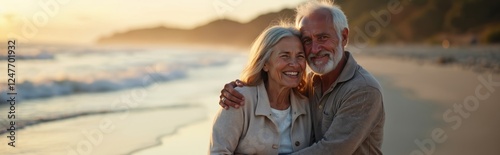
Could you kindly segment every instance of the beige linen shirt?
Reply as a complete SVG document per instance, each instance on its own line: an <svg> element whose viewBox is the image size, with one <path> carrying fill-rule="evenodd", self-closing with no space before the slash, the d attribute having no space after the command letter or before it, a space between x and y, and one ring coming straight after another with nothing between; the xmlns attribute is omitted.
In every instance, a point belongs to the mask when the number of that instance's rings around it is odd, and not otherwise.
<svg viewBox="0 0 500 155"><path fill-rule="evenodd" d="M291 136L293 151L297 151L310 145L313 141L311 116L307 97L292 92L290 95L292 119L290 135L280 135L277 125L271 117L271 109L267 93L263 83L256 86L242 87L235 88L245 97L245 106L240 107L239 109L231 108L228 111L221 108L215 118L212 133L210 144L210 154L278 154L278 149L280 145L280 136Z"/></svg>
<svg viewBox="0 0 500 155"><path fill-rule="evenodd" d="M309 78L313 81L312 87L309 87L309 95L311 106L313 121L313 128L316 141L313 145L296 153L299 154L324 154L347 155L355 154L356 155L371 155L382 154L381 149L385 116L381 91L381 87L378 82L373 76L360 66L357 63L349 52L345 52L348 57L347 62L338 79L329 88L326 92L322 93L320 80L318 75L310 74Z"/></svg>

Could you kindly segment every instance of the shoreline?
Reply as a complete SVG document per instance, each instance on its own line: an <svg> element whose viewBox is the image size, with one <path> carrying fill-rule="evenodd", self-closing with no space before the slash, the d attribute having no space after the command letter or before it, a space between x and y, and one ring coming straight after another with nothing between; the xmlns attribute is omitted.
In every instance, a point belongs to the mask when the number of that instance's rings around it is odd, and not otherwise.
<svg viewBox="0 0 500 155"><path fill-rule="evenodd" d="M108 114L118 114L128 112L139 112L151 110L167 109L188 108L196 107L198 105L180 104L178 105L170 105L151 107L134 108L125 110L110 110L92 111L84 112L68 115L58 116L51 118L43 118L35 120L21 121L16 121L16 131L22 130L22 129L41 124L53 122L70 120L76 118L84 117L89 116L102 116ZM7 133L8 131L4 130L0 130L0 135Z"/></svg>
<svg viewBox="0 0 500 155"><path fill-rule="evenodd" d="M144 151L160 146L162 146L163 142L162 141L165 137L169 137L174 136L184 129L184 128L189 127L203 122L208 118L200 118L200 119L177 126L174 129L174 131L166 134L159 135L155 140L155 142L157 143L137 149L125 154L130 155L132 155L137 154Z"/></svg>
<svg viewBox="0 0 500 155"><path fill-rule="evenodd" d="M129 154L138 155L174 154L207 154L212 126L213 120L216 113L220 107L218 103L219 93L225 83L229 82L237 78L243 67L243 63L246 57L238 56L229 61L230 62L227 66L223 66L209 69L195 73L197 78L201 79L203 80L196 80L188 84L191 85L200 85L202 84L206 87L211 88L202 94L193 93L199 95L192 102L203 107L205 110L206 114L203 120L179 128L175 134L159 137L157 138L161 140L161 144L153 147L145 148ZM210 77L216 71L220 77L215 79ZM204 148L193 148L193 146L200 146ZM192 153L197 151L197 153Z"/></svg>
<svg viewBox="0 0 500 155"><path fill-rule="evenodd" d="M22 149L5 149L6 145L0 146L2 154L15 154L49 152L52 154L126 154L134 150L145 148L156 145L160 142L157 137L164 135L174 134L178 130L179 126L185 126L204 119L205 112L204 108L197 106L189 106L186 108L173 108L168 109L160 108L144 110L112 113L84 116L39 124L27 127L16 132L24 137L29 137L29 139L21 140L23 146ZM164 118L174 118L184 113L192 113L197 115L186 116L181 120L167 120ZM45 148L51 148L50 151Z"/></svg>
<svg viewBox="0 0 500 155"><path fill-rule="evenodd" d="M159 141L158 145L156 145L136 150L129 153L126 155L143 155L166 154L199 154L188 151L194 151L203 152L203 154L207 153L209 145L205 145L206 149L192 148L194 150L186 150L185 148L181 148L170 145L167 145L171 142L177 142L181 141L180 143L188 139L183 139L188 135L185 133L189 133L189 136L197 137L198 138L206 136L200 132L195 132L194 134L198 136L193 136L193 133L189 132L197 129L200 127L207 127L205 125L213 123L207 118L188 124L178 127L174 134L164 135L157 138ZM204 139L204 141L209 142L209 138ZM198 146L199 145L190 144L194 146ZM182 144L177 143L178 146Z"/></svg>

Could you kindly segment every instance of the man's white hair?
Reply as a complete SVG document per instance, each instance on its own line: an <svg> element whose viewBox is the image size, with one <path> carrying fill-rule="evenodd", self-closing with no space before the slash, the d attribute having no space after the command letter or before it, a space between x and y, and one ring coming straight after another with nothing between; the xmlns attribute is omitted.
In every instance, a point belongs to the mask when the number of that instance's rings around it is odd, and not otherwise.
<svg viewBox="0 0 500 155"><path fill-rule="evenodd" d="M327 10L331 13L332 17L332 20L337 33L339 39L341 39L342 30L345 28L349 29L347 19L344 13L340 8L340 6L336 5L332 2L322 0L324 1L310 1L300 5L296 8L297 14L296 13L295 24L297 28L299 28L304 17L308 15L309 15L315 11L323 9Z"/></svg>

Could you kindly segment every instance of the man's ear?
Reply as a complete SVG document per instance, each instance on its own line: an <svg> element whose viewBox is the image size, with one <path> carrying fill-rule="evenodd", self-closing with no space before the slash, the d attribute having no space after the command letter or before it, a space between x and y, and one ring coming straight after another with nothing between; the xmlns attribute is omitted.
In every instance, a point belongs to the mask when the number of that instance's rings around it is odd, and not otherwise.
<svg viewBox="0 0 500 155"><path fill-rule="evenodd" d="M344 28L341 33L342 33L342 45L344 48L347 44L348 42L348 36L349 32L348 28Z"/></svg>

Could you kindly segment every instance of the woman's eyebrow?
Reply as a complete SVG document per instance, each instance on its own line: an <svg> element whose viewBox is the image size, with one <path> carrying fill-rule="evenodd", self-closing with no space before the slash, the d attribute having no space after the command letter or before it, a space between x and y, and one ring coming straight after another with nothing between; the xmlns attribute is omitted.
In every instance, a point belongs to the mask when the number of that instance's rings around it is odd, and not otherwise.
<svg viewBox="0 0 500 155"><path fill-rule="evenodd" d="M291 52L287 50L281 50L281 51L277 53L279 54L290 54Z"/></svg>

